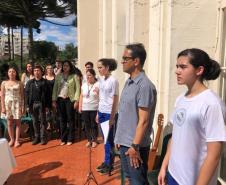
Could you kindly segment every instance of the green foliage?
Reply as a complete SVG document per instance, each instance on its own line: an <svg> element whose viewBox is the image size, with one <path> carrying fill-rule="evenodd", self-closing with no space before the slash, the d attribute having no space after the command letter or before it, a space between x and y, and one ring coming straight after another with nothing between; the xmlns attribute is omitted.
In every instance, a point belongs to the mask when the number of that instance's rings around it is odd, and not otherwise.
<svg viewBox="0 0 226 185"><path fill-rule="evenodd" d="M34 41L33 49L35 62L40 61L38 62L45 63L47 61L51 63L54 63L55 60L57 55L57 47L53 42L41 41Z"/></svg>
<svg viewBox="0 0 226 185"><path fill-rule="evenodd" d="M0 60L0 82L3 82L1 81L6 80L8 68L9 66L13 66L17 68L19 73L21 73L23 72L19 70L20 62L20 57L18 56L17 55L13 61L5 60Z"/></svg>
<svg viewBox="0 0 226 185"><path fill-rule="evenodd" d="M77 47L74 47L73 43L69 43L71 44L66 44L65 48L64 50L59 52L57 58L60 60L72 60L76 58L77 58L78 54L77 56Z"/></svg>

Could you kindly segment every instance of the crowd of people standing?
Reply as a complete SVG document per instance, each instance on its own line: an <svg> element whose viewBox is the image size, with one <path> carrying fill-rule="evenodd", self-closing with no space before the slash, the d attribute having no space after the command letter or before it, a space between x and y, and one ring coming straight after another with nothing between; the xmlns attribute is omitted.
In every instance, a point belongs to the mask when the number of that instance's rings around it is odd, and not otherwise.
<svg viewBox="0 0 226 185"><path fill-rule="evenodd" d="M98 144L98 126L107 122L109 126L108 136L104 135L100 127L104 141L104 161L95 169L102 174L108 174L113 168L115 148L119 150L122 169L131 185L148 185L147 174L149 153L151 142L151 133L157 100L157 91L155 86L145 73L144 66L147 53L142 43L127 44L123 53L121 64L125 73L129 74L119 98L119 82L111 73L117 69L117 60L110 58L101 58L96 62L99 75L95 72L93 63L88 61L85 65L85 73L82 77L80 70L67 60L61 62L57 61L54 70L52 65L47 64L44 71L41 65L26 64L26 73L23 73L20 82L18 73L15 67L9 67L7 79L1 83L1 112L6 115L10 140L8 145L17 147L21 145L19 140L20 134L20 118L26 111L32 116L34 132L33 146L40 143L44 146L47 142L46 129L50 127L51 117L60 118L56 126L60 132L60 145L72 145L75 139L75 114L81 114L85 129L87 140L86 146L95 148ZM177 98L174 111L170 121L172 125L172 137L169 142L166 154L157 180L160 185L176 185L183 184L200 185L205 184L216 185L216 176L223 145L226 140L226 131L225 127L226 109L222 100L205 85L204 81L217 79L221 72L219 64L210 58L208 54L202 50L194 48L182 51L178 55L176 66L177 81L179 85L186 85L188 90ZM16 133L14 133L14 122L16 126Z"/></svg>

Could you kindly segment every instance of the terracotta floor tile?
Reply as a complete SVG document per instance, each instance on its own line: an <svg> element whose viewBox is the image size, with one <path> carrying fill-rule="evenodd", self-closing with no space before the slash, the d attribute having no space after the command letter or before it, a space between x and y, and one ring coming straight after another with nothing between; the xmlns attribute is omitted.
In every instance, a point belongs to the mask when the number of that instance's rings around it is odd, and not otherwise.
<svg viewBox="0 0 226 185"><path fill-rule="evenodd" d="M14 170L12 174L7 181L7 185L82 185L85 183L89 169L89 149L85 147L87 141L85 140L77 142L70 146L65 145L60 147L59 140L53 140L48 142L46 146L38 145L34 146L29 142L24 143L21 147L17 148L13 148L13 152L15 156L17 162L17 166ZM102 162L103 158L103 144L99 144L97 148L92 149L92 170L97 181L99 185L120 185L120 165L117 157L115 164L115 169L112 173L112 176L102 176L97 173L95 169ZM96 183L90 183L91 185Z"/></svg>

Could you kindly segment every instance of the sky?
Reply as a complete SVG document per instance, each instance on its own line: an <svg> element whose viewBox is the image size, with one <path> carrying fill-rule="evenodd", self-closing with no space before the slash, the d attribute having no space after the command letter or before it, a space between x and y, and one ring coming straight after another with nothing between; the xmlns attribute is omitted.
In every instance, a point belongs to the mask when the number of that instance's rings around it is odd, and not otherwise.
<svg viewBox="0 0 226 185"><path fill-rule="evenodd" d="M76 45L77 47L77 30L75 27L71 26L60 26L49 23L44 21L40 21L41 23L41 27L40 25L41 32L40 34L36 33L36 30L33 31L34 40L36 41L40 41L42 40L54 42L56 45L63 49L64 48L66 44L73 43L75 47ZM63 18L49 18L47 19L53 22L68 25L66 24L71 24L73 20L75 17L74 15L70 15L70 16ZM28 29L24 30L24 36L27 36L27 30ZM3 32L6 33L7 33L7 29L4 29Z"/></svg>

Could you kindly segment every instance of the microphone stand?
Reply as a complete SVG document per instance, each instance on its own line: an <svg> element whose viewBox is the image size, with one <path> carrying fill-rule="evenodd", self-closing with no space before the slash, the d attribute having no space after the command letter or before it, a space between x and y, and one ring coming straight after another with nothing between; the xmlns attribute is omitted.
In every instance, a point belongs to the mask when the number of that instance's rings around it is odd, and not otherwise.
<svg viewBox="0 0 226 185"><path fill-rule="evenodd" d="M84 185L89 185L92 180L96 185L98 185L97 181L92 171L91 166L91 156L92 150L90 145L89 148L89 173L88 171L86 182L85 181Z"/></svg>

